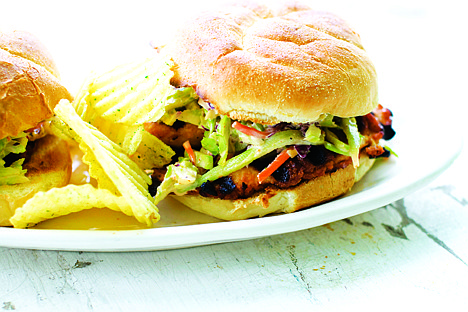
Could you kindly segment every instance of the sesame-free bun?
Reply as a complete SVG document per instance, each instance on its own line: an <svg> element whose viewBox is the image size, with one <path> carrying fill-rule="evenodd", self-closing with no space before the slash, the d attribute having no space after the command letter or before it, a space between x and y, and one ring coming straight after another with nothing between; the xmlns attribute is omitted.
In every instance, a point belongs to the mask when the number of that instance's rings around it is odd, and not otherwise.
<svg viewBox="0 0 468 312"><path fill-rule="evenodd" d="M232 221L264 216L275 213L289 213L325 202L340 196L348 192L356 182L360 180L373 165L375 160L368 158L365 154L360 157L360 166L355 168L351 165L332 173L321 176L311 180L302 182L298 186L282 189L272 187L251 197L244 199L229 200L202 196L197 194L187 194L182 196L172 195L171 196L188 207L196 211L215 217L219 219Z"/></svg>
<svg viewBox="0 0 468 312"><path fill-rule="evenodd" d="M9 220L17 208L21 207L26 201L39 191L46 191L54 187L61 187L67 185L71 176L72 162L68 145L66 142L52 135L47 136L34 142L33 150L29 152L30 156L24 163L23 168L27 170L26 176L29 180L29 182L12 185L4 185L0 186L0 226L6 226L11 225Z"/></svg>
<svg viewBox="0 0 468 312"><path fill-rule="evenodd" d="M19 31L0 32L0 139L17 135L26 130L37 127L39 123L52 116L54 107L62 99L72 100L71 95L58 79L59 75L55 64L46 48L30 33ZM28 142L26 155L22 168L27 170L26 175L28 182L11 185L0 185L0 226L10 225L9 220L17 208L22 206L26 201L39 191L46 191L54 187L60 187L66 185L70 179L72 164L68 146L66 142L52 135L48 135L33 142Z"/></svg>
<svg viewBox="0 0 468 312"><path fill-rule="evenodd" d="M281 122L303 123L317 120L321 114L326 113L341 117L349 117L367 114L378 104L376 71L361 44L360 37L340 18L332 14L314 10L296 3L288 4L275 11L266 6L250 2L226 7L219 10L202 14L194 18L181 28L166 47L175 64L172 82L175 86L192 86L203 100L211 103L220 113L239 120L250 120L266 124Z"/></svg>
<svg viewBox="0 0 468 312"><path fill-rule="evenodd" d="M30 33L19 31L14 31L9 33L0 33L0 139L9 136L14 136L25 130L34 127L43 120L53 116L53 109L60 99L73 99L65 87L60 83L58 73L55 64L46 48Z"/></svg>

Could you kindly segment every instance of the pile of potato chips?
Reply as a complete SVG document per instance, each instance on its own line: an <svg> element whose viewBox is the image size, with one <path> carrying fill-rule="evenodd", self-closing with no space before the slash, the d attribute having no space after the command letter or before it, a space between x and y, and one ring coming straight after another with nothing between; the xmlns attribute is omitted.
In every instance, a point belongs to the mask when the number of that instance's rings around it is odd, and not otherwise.
<svg viewBox="0 0 468 312"><path fill-rule="evenodd" d="M144 130L143 123L159 120L165 113L166 100L175 90L170 84L172 63L168 57L162 54L158 54L139 63L122 65L106 73L90 77L83 85L72 103L62 100L54 109L56 116L51 121L52 133L72 142L76 142L83 153L82 161L89 166L89 175L97 181L97 188L90 184L76 185L71 184L61 188L55 188L45 192L39 192L18 209L10 220L14 227L21 228L31 227L44 220L91 208L107 208L118 211L134 217L140 222L150 226L160 219L158 209L148 191L148 186L151 182L147 169L161 167L169 162L174 154L173 150L158 139Z"/></svg>

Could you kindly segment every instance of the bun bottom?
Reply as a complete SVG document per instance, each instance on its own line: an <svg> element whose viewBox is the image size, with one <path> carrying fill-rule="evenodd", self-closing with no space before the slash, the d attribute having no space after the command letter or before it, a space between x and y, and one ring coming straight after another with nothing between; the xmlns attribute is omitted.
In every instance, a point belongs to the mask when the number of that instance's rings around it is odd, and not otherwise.
<svg viewBox="0 0 468 312"><path fill-rule="evenodd" d="M52 135L49 135L36 141L30 158L22 167L27 170L26 176L29 178L29 182L13 185L6 185L0 186L0 226L10 226L11 224L9 220L17 208L21 207L26 201L39 191L46 191L54 187L62 187L68 183L71 175L72 163L68 145L66 142Z"/></svg>
<svg viewBox="0 0 468 312"><path fill-rule="evenodd" d="M245 199L229 200L225 200L217 198L205 197L198 195L171 196L179 202L196 211L224 220L232 221L264 216L273 213L289 213L328 201L344 194L350 190L354 184L362 178L373 165L375 159L369 159L366 154L360 157L360 166L356 169L351 165L330 174L324 175L308 181L303 182L294 187L285 189L272 188L268 188L263 192L251 197Z"/></svg>

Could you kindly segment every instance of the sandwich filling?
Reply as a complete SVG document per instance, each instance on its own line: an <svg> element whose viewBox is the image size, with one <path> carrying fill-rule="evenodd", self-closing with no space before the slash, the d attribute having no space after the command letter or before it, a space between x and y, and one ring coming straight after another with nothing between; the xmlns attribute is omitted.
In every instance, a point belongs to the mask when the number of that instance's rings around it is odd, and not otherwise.
<svg viewBox="0 0 468 312"><path fill-rule="evenodd" d="M224 115L219 115L212 105L200 99L192 88L181 88L175 93L173 104L159 121L146 123L145 129L178 151L177 160L165 169L155 169L153 175L153 184L150 190L157 203L171 193L182 195L188 193L231 200L249 197L269 187L284 188L292 187L304 181L337 171L350 165L358 168L360 156L364 153L373 158L390 156L391 150L380 145L380 139L390 140L394 135L391 111L379 105L374 111L364 116L345 118L324 114L317 121L299 124L283 123L272 125L265 125L249 121L233 120Z"/></svg>
<svg viewBox="0 0 468 312"><path fill-rule="evenodd" d="M27 156L27 152L33 144L28 144L47 135L46 124L45 122L39 124L35 128L29 129L15 136L10 136L0 139L0 185L11 185L29 182L29 180L26 175L27 170L22 168Z"/></svg>

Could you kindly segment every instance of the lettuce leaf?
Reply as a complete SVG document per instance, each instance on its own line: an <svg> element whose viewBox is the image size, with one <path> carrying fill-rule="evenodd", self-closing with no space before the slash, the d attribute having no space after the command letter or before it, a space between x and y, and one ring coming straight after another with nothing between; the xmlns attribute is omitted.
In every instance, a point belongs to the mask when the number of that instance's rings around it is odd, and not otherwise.
<svg viewBox="0 0 468 312"><path fill-rule="evenodd" d="M5 157L12 153L15 154L20 154L26 151L26 147L28 140L25 133L23 133L18 136L13 138L10 137L4 138L0 140L0 185L24 183L30 180L25 176L27 170L23 169L22 166L25 158L21 158L6 166Z"/></svg>
<svg viewBox="0 0 468 312"><path fill-rule="evenodd" d="M0 170L0 185L4 185L8 184L9 185L23 183L28 182L29 180L25 175L27 170L21 168L24 161L24 157L12 163L9 167L4 167L1 163ZM3 162L4 163L3 159L1 162Z"/></svg>
<svg viewBox="0 0 468 312"><path fill-rule="evenodd" d="M349 149L349 155L352 159L354 167L357 168L359 165L359 156L361 140L361 136L358 130L357 124L355 118L351 117L352 118L343 118L341 121L341 125L343 130L346 135L348 141Z"/></svg>
<svg viewBox="0 0 468 312"><path fill-rule="evenodd" d="M284 147L288 145L310 145L311 143L306 141L300 131L296 130L287 130L281 131L275 134L259 146L253 146L232 158L228 159L224 164L219 164L202 175L198 175L198 169L189 160L185 158L174 165L170 165L163 181L158 188L155 198L155 205L170 193L183 194L200 186L205 182L214 180L227 175L244 167L259 158L273 151Z"/></svg>

